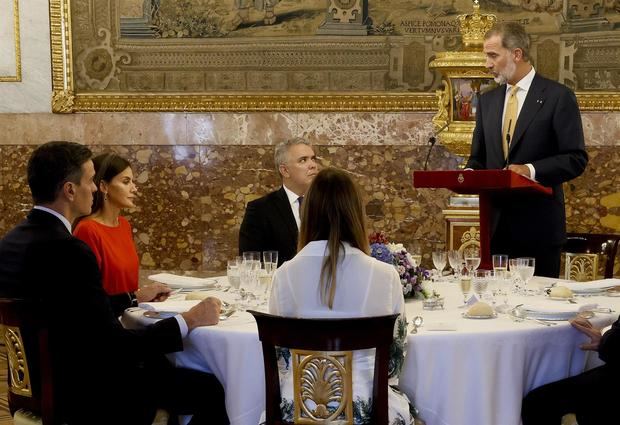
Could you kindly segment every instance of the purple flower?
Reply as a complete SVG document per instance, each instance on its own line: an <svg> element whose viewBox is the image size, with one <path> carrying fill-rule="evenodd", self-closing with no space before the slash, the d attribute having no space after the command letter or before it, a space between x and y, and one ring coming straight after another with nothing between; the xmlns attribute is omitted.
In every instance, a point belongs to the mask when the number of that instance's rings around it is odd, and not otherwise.
<svg viewBox="0 0 620 425"><path fill-rule="evenodd" d="M390 264L394 262L392 253L389 250L385 244L379 243L374 243L370 245L371 251L371 256L376 259L383 262Z"/></svg>

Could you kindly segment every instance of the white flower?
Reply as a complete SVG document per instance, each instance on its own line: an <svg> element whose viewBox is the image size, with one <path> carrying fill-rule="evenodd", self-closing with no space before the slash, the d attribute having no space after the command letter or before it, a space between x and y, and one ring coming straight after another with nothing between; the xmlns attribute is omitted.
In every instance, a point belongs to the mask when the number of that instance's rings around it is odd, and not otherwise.
<svg viewBox="0 0 620 425"><path fill-rule="evenodd" d="M397 271L401 276L403 275L405 271L405 267L401 265L398 265L397 267Z"/></svg>
<svg viewBox="0 0 620 425"><path fill-rule="evenodd" d="M402 243L396 244L392 243L388 243L387 246L391 253L393 253L400 252L404 250L404 247Z"/></svg>

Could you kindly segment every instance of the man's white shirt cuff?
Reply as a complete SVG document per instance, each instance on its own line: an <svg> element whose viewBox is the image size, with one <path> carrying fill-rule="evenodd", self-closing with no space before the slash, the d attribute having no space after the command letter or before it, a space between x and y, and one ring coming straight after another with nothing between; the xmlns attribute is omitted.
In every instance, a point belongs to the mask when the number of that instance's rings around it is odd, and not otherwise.
<svg viewBox="0 0 620 425"><path fill-rule="evenodd" d="M187 324L185 320L181 314L179 314L174 316L178 323L181 335L182 338L186 337L189 331L188 328Z"/></svg>

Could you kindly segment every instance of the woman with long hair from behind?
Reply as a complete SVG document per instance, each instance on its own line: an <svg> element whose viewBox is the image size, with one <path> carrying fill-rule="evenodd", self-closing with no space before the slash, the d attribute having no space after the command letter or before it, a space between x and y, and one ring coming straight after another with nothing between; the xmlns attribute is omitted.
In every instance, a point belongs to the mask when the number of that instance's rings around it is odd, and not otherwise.
<svg viewBox="0 0 620 425"><path fill-rule="evenodd" d="M394 384L402 366L406 333L406 321L404 315L404 299L399 276L394 267L370 257L365 221L362 192L345 171L334 168L325 168L316 176L304 200L302 213L297 255L278 269L274 275L273 284L269 305L270 313L290 317L316 318L349 317L367 317L400 313L395 328L395 336L390 359L390 384ZM355 424L367 424L370 420L368 409L372 395L374 356L372 350L354 351L353 380L353 401L355 414ZM405 395L391 387L388 392L390 425L413 423L413 409ZM281 380L283 419L291 421L294 409L292 390L292 374L282 373ZM287 369L291 365L284 361L281 367ZM284 349L281 354L285 359L288 355Z"/></svg>
<svg viewBox="0 0 620 425"><path fill-rule="evenodd" d="M138 288L139 280L139 261L130 224L120 213L124 209L135 208L134 200L138 194L129 161L114 153L104 153L93 158L95 173L94 182L97 186L90 215L80 220L74 230L74 235L85 242L95 254L102 276L103 288L109 296L113 311L117 317L127 308L140 302L151 301L163 301L171 290L165 285L157 283Z"/></svg>

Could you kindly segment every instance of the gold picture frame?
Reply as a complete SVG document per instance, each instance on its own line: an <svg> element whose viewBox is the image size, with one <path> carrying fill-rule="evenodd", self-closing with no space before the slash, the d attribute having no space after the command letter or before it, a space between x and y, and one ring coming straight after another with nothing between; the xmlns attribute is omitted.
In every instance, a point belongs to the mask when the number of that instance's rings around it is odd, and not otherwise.
<svg viewBox="0 0 620 425"><path fill-rule="evenodd" d="M21 52L20 43L19 9L18 0L8 0L13 6L13 31L14 41L15 63L15 75L0 75L0 82L22 82Z"/></svg>
<svg viewBox="0 0 620 425"><path fill-rule="evenodd" d="M103 56L113 57L112 66L120 68L117 64L127 63L130 53L138 54L155 49L151 40L133 40L129 43L120 37L120 29L113 24L107 29L98 25L97 20L102 16L117 13L118 0L50 0L50 15L52 58L52 112L65 113L103 111L160 111L183 112L228 111L372 111L376 112L399 111L438 111L438 97L432 92L351 90L344 92L340 91L304 92L291 91L277 92L273 91L255 92L240 90L236 92L200 91L134 91L124 90L121 83L118 89L95 90L83 87L84 71L80 64L89 59L104 71L109 68L109 64L101 61ZM620 110L620 92L577 92L582 110ZM163 40L159 46L168 53L184 47L183 43L195 44L202 43L209 48L209 40ZM365 52L389 41L389 35L373 41L363 37L356 40L358 51ZM71 10L74 3L77 8L93 10L93 15L85 16ZM88 34L92 38L86 41L73 37L75 33ZM322 46L314 45L307 39L298 41L320 51ZM341 42L341 37L332 37L329 45ZM254 47L252 40L247 40L247 53ZM82 44L79 49L73 50L76 41ZM114 78L118 70L112 69L109 74ZM245 55L245 51L241 49L238 54Z"/></svg>

